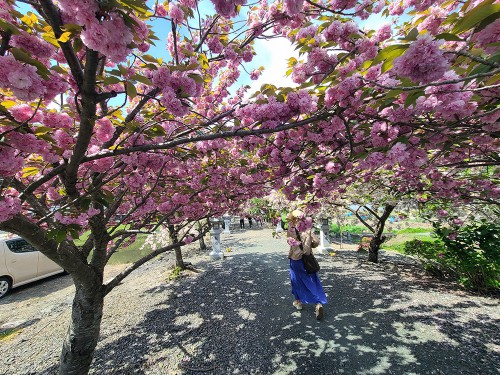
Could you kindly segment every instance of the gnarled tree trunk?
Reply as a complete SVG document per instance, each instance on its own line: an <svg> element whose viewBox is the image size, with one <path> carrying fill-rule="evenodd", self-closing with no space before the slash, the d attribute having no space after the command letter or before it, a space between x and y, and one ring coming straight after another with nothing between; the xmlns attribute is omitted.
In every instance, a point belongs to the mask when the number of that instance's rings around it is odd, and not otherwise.
<svg viewBox="0 0 500 375"><path fill-rule="evenodd" d="M370 242L368 254L368 261L378 263L378 255L381 244L387 239L383 235L385 224L390 215L396 206L397 205L393 205L387 204L384 208L384 212L378 219L376 227L375 226L374 236Z"/></svg>

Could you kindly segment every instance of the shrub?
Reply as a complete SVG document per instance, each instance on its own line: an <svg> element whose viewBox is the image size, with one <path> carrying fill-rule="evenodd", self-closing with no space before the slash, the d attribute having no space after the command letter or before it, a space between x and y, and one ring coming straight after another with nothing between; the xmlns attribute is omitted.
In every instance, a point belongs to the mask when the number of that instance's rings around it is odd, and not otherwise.
<svg viewBox="0 0 500 375"><path fill-rule="evenodd" d="M417 256L420 260L426 272L434 276L443 277L451 277L455 278L455 273L453 269L453 265L449 263L449 259L446 255L446 249L443 243L436 241L434 242L415 239L416 240L408 241L404 244L404 252L405 254Z"/></svg>
<svg viewBox="0 0 500 375"><path fill-rule="evenodd" d="M452 277L467 288L479 290L500 289L500 227L494 224L483 222L471 224L463 227L443 227L438 224L434 225L435 233L439 240L434 242L415 240L405 243L405 254L415 255L420 258L425 269L431 274L444 277Z"/></svg>
<svg viewBox="0 0 500 375"><path fill-rule="evenodd" d="M451 262L456 265L458 272L459 282L467 287L475 289L500 289L500 225L483 221L478 223L474 223L461 227L446 228L439 225L435 225L435 232L447 248L447 252Z"/></svg>

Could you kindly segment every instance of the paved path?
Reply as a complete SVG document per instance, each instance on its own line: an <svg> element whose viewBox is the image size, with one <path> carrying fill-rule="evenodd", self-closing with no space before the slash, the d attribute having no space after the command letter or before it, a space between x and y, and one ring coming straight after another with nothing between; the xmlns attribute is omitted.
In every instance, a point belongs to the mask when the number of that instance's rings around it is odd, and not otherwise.
<svg viewBox="0 0 500 375"><path fill-rule="evenodd" d="M111 294L103 324L103 331L93 365L93 373L100 374L415 374L497 374L500 361L499 323L500 312L498 299L470 295L451 286L444 286L425 277L414 267L397 256L383 255L381 265L366 264L364 257L351 250L337 251L337 256L320 256L322 269L320 276L329 299L323 321L316 321L312 304L300 312L292 309L288 270L287 247L284 239L273 239L269 229L253 229L222 236L222 246L232 248L223 261L211 261L205 256L185 256L202 271L172 283L159 281L155 276L164 265L164 260L157 260L141 273L134 274ZM127 303L127 295L130 303L128 324L120 323L119 312L113 312L114 305Z"/></svg>

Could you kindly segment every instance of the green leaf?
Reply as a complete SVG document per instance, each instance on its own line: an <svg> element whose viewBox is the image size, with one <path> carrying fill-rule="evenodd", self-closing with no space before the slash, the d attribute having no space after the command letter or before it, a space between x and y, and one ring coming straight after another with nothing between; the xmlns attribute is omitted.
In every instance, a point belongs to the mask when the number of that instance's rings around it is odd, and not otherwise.
<svg viewBox="0 0 500 375"><path fill-rule="evenodd" d="M414 105L416 101L420 96L424 95L424 92L421 90L417 90L408 94L404 104L405 108L409 107L410 105Z"/></svg>
<svg viewBox="0 0 500 375"><path fill-rule="evenodd" d="M149 9L145 1L137 0L116 0L118 4L122 5L127 8L134 10L142 14L146 14Z"/></svg>
<svg viewBox="0 0 500 375"><path fill-rule="evenodd" d="M51 67L50 70L52 70L61 74L66 74L67 72L64 68L58 65L55 65Z"/></svg>
<svg viewBox="0 0 500 375"><path fill-rule="evenodd" d="M43 64L39 61L32 58L31 58L29 54L18 48L11 48L10 50L16 59L16 60L24 62L37 68L37 72L40 76L46 80L48 79L51 74L48 68Z"/></svg>
<svg viewBox="0 0 500 375"><path fill-rule="evenodd" d="M67 42L71 39L72 33L70 32L65 32L61 34L61 35L57 40L62 43L66 43Z"/></svg>
<svg viewBox="0 0 500 375"><path fill-rule="evenodd" d="M0 103L5 109L8 109L12 107L17 105L18 103L15 101L9 100L5 100Z"/></svg>
<svg viewBox="0 0 500 375"><path fill-rule="evenodd" d="M135 98L137 95L137 91L135 87L136 86L130 83L127 83L126 86L126 92L127 94L130 98L131 99Z"/></svg>
<svg viewBox="0 0 500 375"><path fill-rule="evenodd" d="M39 171L39 169L35 167L26 167L22 169L23 174L22 177L24 178L30 176L36 175Z"/></svg>
<svg viewBox="0 0 500 375"><path fill-rule="evenodd" d="M57 48L60 48L60 44L59 43L52 32L48 33L44 33L41 35L43 39L52 45Z"/></svg>
<svg viewBox="0 0 500 375"><path fill-rule="evenodd" d="M132 76L132 79L150 86L154 85L153 84L147 77L137 74L136 74Z"/></svg>
<svg viewBox="0 0 500 375"><path fill-rule="evenodd" d="M118 69L120 72L122 76L126 76L128 72L128 69L122 65L120 65L122 64L118 65Z"/></svg>
<svg viewBox="0 0 500 375"><path fill-rule="evenodd" d="M393 59L389 59L385 61L384 62L381 67L381 73L384 73L389 70L393 67Z"/></svg>
<svg viewBox="0 0 500 375"><path fill-rule="evenodd" d="M77 24L67 23L69 24L63 24L65 25L61 26L61 30L66 31L64 32L69 32L73 34L80 32L82 30L82 26L81 26Z"/></svg>
<svg viewBox="0 0 500 375"><path fill-rule="evenodd" d="M65 240L67 236L67 232L64 230L57 230L55 234L55 239L57 243L61 243Z"/></svg>
<svg viewBox="0 0 500 375"><path fill-rule="evenodd" d="M198 59L198 61L203 69L209 69L210 67L208 61L208 60L205 54L199 54Z"/></svg>
<svg viewBox="0 0 500 375"><path fill-rule="evenodd" d="M122 82L121 81L121 79L115 76L108 76L103 80L103 84L106 85L114 84Z"/></svg>
<svg viewBox="0 0 500 375"><path fill-rule="evenodd" d="M204 82L203 77L202 77L198 74L191 73L187 75L189 76L189 77L193 79L196 83L201 84L205 83Z"/></svg>
<svg viewBox="0 0 500 375"><path fill-rule="evenodd" d="M168 66L168 67L170 70L171 71L187 71L197 69L199 66L199 64L195 63L187 65L185 65Z"/></svg>
<svg viewBox="0 0 500 375"><path fill-rule="evenodd" d="M495 21L499 18L500 18L500 12L495 12L497 13L492 14L484 19L476 28L475 30L476 32L480 31L490 24L491 23Z"/></svg>
<svg viewBox="0 0 500 375"><path fill-rule="evenodd" d="M152 136L156 137L157 136L162 136L166 135L165 129L161 126L159 125L155 125L151 127L151 128L148 132L149 135Z"/></svg>
<svg viewBox="0 0 500 375"><path fill-rule="evenodd" d="M16 35L20 34L20 32L16 26L2 19L0 19L0 29L9 32L14 35Z"/></svg>
<svg viewBox="0 0 500 375"><path fill-rule="evenodd" d="M406 35L405 40L411 41L415 41L417 38L419 34L419 32L417 28L414 28Z"/></svg>
<svg viewBox="0 0 500 375"><path fill-rule="evenodd" d="M158 63L157 59L151 55L147 54L143 54L145 55L141 55L141 59L148 62L154 63Z"/></svg>
<svg viewBox="0 0 500 375"><path fill-rule="evenodd" d="M409 46L409 44L398 44L396 45L392 45L387 47L380 51L374 59L371 65L372 66L376 65L381 62L385 60L391 60L391 61L395 58L402 55L406 50Z"/></svg>
<svg viewBox="0 0 500 375"><path fill-rule="evenodd" d="M486 18L493 14L500 11L500 4L493 4L493 0L487 0L480 5L465 14L465 16L459 19L452 31L452 33L459 34L472 28Z"/></svg>
<svg viewBox="0 0 500 375"><path fill-rule="evenodd" d="M35 135L39 136L45 134L52 132L54 129L49 127L43 126L37 126L34 130Z"/></svg>
<svg viewBox="0 0 500 375"><path fill-rule="evenodd" d="M462 41L464 40L454 34L448 33L443 33L436 35L435 39L440 39L448 41Z"/></svg>

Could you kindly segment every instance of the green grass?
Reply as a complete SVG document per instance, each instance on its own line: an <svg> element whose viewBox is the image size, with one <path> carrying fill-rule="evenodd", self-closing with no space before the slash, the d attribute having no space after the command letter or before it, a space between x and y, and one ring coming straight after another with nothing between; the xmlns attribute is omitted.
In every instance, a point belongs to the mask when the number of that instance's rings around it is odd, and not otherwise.
<svg viewBox="0 0 500 375"><path fill-rule="evenodd" d="M362 225L345 225L341 226L342 233L347 231L352 234L357 234L362 233L369 232L368 228ZM339 228L337 224L331 224L330 228L331 232L338 233L339 233Z"/></svg>
<svg viewBox="0 0 500 375"><path fill-rule="evenodd" d="M132 263L138 260L152 251L149 245L142 249L141 248L145 241L147 235L138 235L135 242L129 246L121 249L114 253L109 260L107 264L115 265L118 264L125 264ZM81 235L79 239L75 240L75 245L80 246L84 244L91 232L86 232ZM122 226L118 229L122 229L126 227ZM91 257L92 253L88 256Z"/></svg>
<svg viewBox="0 0 500 375"><path fill-rule="evenodd" d="M382 244L382 248L385 250L395 251L400 253L404 253L404 246L406 242L416 239L424 241L428 241L432 242L436 240L434 236L433 238L427 229L425 233L418 232L402 233L399 230L397 235L386 242L386 243ZM409 229L422 229L420 228L406 228Z"/></svg>
<svg viewBox="0 0 500 375"><path fill-rule="evenodd" d="M396 231L397 234L404 234L423 233L428 233L432 231L432 229L431 228L427 228L418 227L414 228L407 228L399 230Z"/></svg>
<svg viewBox="0 0 500 375"><path fill-rule="evenodd" d="M108 264L123 264L132 263L138 260L152 251L150 247L146 245L144 249L140 249L144 243L146 238L145 234L141 236L138 236L135 242L129 246L119 250L113 254L109 260Z"/></svg>
<svg viewBox="0 0 500 375"><path fill-rule="evenodd" d="M0 341L2 341L7 340L13 337L18 333L19 333L21 329L19 328L11 328L0 332Z"/></svg>
<svg viewBox="0 0 500 375"><path fill-rule="evenodd" d="M171 281L181 277L181 273L182 271L180 267L175 267L168 277L169 281Z"/></svg>

